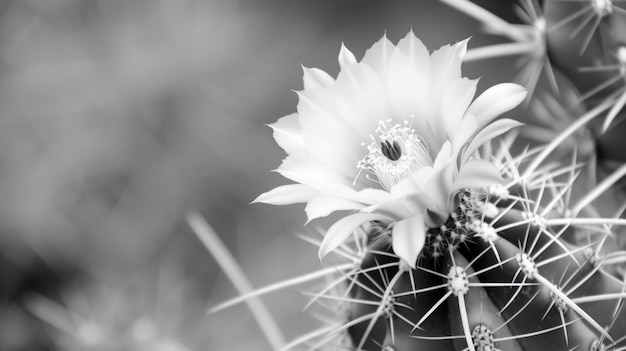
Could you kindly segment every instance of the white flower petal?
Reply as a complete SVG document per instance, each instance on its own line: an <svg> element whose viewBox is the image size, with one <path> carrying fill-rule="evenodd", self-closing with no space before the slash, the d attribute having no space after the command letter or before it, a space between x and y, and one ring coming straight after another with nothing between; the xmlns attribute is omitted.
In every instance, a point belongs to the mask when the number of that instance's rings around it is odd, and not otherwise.
<svg viewBox="0 0 626 351"><path fill-rule="evenodd" d="M258 196L252 203L265 203L275 205L283 205L307 202L318 194L320 193L309 186L301 184L290 184L277 187Z"/></svg>
<svg viewBox="0 0 626 351"><path fill-rule="evenodd" d="M451 142L446 140L442 146L434 161L433 168L436 170L444 168L448 164L453 161L455 156L452 152Z"/></svg>
<svg viewBox="0 0 626 351"><path fill-rule="evenodd" d="M480 159L473 159L464 164L460 170L456 180L451 187L450 195L453 196L456 191L465 188L479 188L488 187L496 183L501 183L503 180L499 171L495 165L488 161Z"/></svg>
<svg viewBox="0 0 626 351"><path fill-rule="evenodd" d="M390 219L387 217L379 214L371 213L354 213L356 214L349 215L339 220L329 228L320 245L318 253L320 260L339 246L352 234L355 229L364 224L372 221L379 220L383 221Z"/></svg>
<svg viewBox="0 0 626 351"><path fill-rule="evenodd" d="M341 70L345 69L347 66L352 64L357 63L357 61L353 53L342 43L342 44L338 58L338 60Z"/></svg>
<svg viewBox="0 0 626 351"><path fill-rule="evenodd" d="M467 48L469 41L472 38L468 38L466 39L461 41L456 44L455 45L455 49L456 53L461 61L462 62L467 52Z"/></svg>
<svg viewBox="0 0 626 351"><path fill-rule="evenodd" d="M375 72L379 72L382 77L386 74L391 54L394 50L394 46L385 35L365 52L363 59L362 58L361 63L365 64L371 67Z"/></svg>
<svg viewBox="0 0 626 351"><path fill-rule="evenodd" d="M462 120L475 95L478 80L472 80L465 78L454 81L443 93L441 104L441 114L449 140L451 140L459 129Z"/></svg>
<svg viewBox="0 0 626 351"><path fill-rule="evenodd" d="M368 188L357 191L348 186L337 184L331 184L328 186L323 188L321 192L364 204L369 205L380 203L388 200L392 198L391 194L388 192L380 189Z"/></svg>
<svg viewBox="0 0 626 351"><path fill-rule="evenodd" d="M443 46L439 49L434 51L431 56L431 72L433 79L432 90L434 96L441 97L443 93L450 85L454 81L461 78L461 64L467 50L467 45L469 38L454 45L447 45Z"/></svg>
<svg viewBox="0 0 626 351"><path fill-rule="evenodd" d="M454 45L446 45L435 51L431 56L431 73L432 80L429 88L430 92L430 109L425 119L427 120L432 142L436 145L441 145L448 137L448 123L441 107L444 102L444 94L461 79L461 62L466 50L467 39ZM459 103L454 100L453 104Z"/></svg>
<svg viewBox="0 0 626 351"><path fill-rule="evenodd" d="M409 61L419 69L421 65L425 65L424 66L430 62L429 51L419 38L417 38L412 30L398 42L397 47L400 50L407 56Z"/></svg>
<svg viewBox="0 0 626 351"><path fill-rule="evenodd" d="M281 175L295 182L311 186L317 189L323 188L329 184L351 184L352 180L343 176L318 160L308 153L298 153L287 156L276 170Z"/></svg>
<svg viewBox="0 0 626 351"><path fill-rule="evenodd" d="M434 167L426 166L419 169L408 178L404 180L393 186L390 190L391 194L396 198L408 196L415 193L419 193L423 192L424 185L430 178L434 172Z"/></svg>
<svg viewBox="0 0 626 351"><path fill-rule="evenodd" d="M339 74L337 79L335 100L337 113L334 118L341 118L362 137L362 141L369 141L369 137L377 126L382 116L389 116L389 112L386 94L385 90L385 86L379 75L367 65L360 64L358 65L350 65Z"/></svg>
<svg viewBox="0 0 626 351"><path fill-rule="evenodd" d="M471 105L468 109L468 113L473 114L477 119L479 128L481 128L503 113L508 111L519 105L525 98L527 94L527 90L521 85L513 83L502 83L491 87L481 94Z"/></svg>
<svg viewBox="0 0 626 351"><path fill-rule="evenodd" d="M449 214L448 211L448 200L454 181L453 177L456 169L455 164L451 162L441 169L435 169L435 171L428 181L424 186L424 194L430 198L432 202L428 207L428 209L436 213L443 218L447 218ZM418 194L418 195L422 196L424 195Z"/></svg>
<svg viewBox="0 0 626 351"><path fill-rule="evenodd" d="M307 150L314 158L323 163L336 172L343 175L352 181L356 175L356 164L363 156L364 149L361 145L364 137L348 123L343 119L338 117L340 113L337 109L337 92L332 89L324 89L318 88L299 92L298 112L300 125Z"/></svg>
<svg viewBox="0 0 626 351"><path fill-rule="evenodd" d="M307 215L307 223L315 219L325 217L336 211L347 210L360 210L366 206L357 202L334 196L317 196L309 200L305 208L305 212Z"/></svg>
<svg viewBox="0 0 626 351"><path fill-rule="evenodd" d="M466 113L459 126L452 140L452 145L453 153L456 155L475 134L478 127L478 121L472 114Z"/></svg>
<svg viewBox="0 0 626 351"><path fill-rule="evenodd" d="M367 207L361 210L361 212L376 213L382 214L394 220L401 220L412 216L416 213L420 213L424 212L427 204L427 202L420 202L421 198L420 198L413 195L400 198L396 198L391 200Z"/></svg>
<svg viewBox="0 0 626 351"><path fill-rule="evenodd" d="M309 68L302 65L303 73L303 78L304 90L309 89L321 87L328 88L334 85L335 81L329 74L322 70L317 68Z"/></svg>
<svg viewBox="0 0 626 351"><path fill-rule="evenodd" d="M295 113L280 118L277 122L269 125L273 130L273 136L279 146L289 154L305 150L304 141L302 135L302 131L298 119L298 115Z"/></svg>
<svg viewBox="0 0 626 351"><path fill-rule="evenodd" d="M431 90L430 92L430 75L429 64L430 59L428 56L420 57L418 62L411 61L407 55L400 49L396 48L391 55L389 67L386 77L386 89L390 107L390 111L396 119L396 122L400 122L407 120L411 122L413 127L420 136L424 138L428 145L433 145L433 139L429 130L427 116L429 115ZM383 119L388 116L380 117ZM414 116L413 120L410 116Z"/></svg>
<svg viewBox="0 0 626 351"><path fill-rule="evenodd" d="M462 162L464 162L472 156L477 149L485 143L499 136L513 128L523 125L519 122L511 119L502 119L494 122L488 125L476 134L469 143L466 149L463 151Z"/></svg>
<svg viewBox="0 0 626 351"><path fill-rule="evenodd" d="M392 246L395 254L403 260L413 268L416 266L416 261L419 254L422 250L424 246L426 238L426 227L424 219L424 214L418 213L416 215L398 222L394 226L392 230Z"/></svg>

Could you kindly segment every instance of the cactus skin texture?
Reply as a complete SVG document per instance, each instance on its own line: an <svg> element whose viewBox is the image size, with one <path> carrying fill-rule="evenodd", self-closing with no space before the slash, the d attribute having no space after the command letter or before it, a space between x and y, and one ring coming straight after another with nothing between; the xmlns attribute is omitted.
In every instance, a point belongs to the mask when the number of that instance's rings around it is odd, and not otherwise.
<svg viewBox="0 0 626 351"><path fill-rule="evenodd" d="M552 180L544 173L533 181L517 183L499 198L494 192L471 190L459 195L459 210L447 220L443 228L430 229L427 246L418 259L418 268L413 270L399 265L382 233L371 240L358 272L349 279L350 306L349 321L349 332L357 350L546 350L617 350L625 344L626 324L622 302L625 286L623 281L604 272L603 267L611 258L597 255L609 234L599 226L580 226L571 220L552 220L568 213L561 204L572 182L564 186L549 185Z"/></svg>

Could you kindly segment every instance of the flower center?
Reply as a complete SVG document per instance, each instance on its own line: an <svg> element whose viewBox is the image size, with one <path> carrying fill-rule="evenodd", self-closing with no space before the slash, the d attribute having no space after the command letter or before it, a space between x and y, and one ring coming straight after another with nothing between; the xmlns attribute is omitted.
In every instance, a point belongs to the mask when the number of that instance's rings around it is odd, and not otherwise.
<svg viewBox="0 0 626 351"><path fill-rule="evenodd" d="M429 154L427 145L423 138L415 133L415 130L411 128L407 120L402 124L391 124L391 119L380 121L374 135L370 135L371 143L367 145L368 153L357 165L360 170L364 170L374 175L377 179L367 178L379 183L384 189L388 190L399 182L407 178L416 171L425 166L433 166L433 161Z"/></svg>
<svg viewBox="0 0 626 351"><path fill-rule="evenodd" d="M381 151L383 155L392 161L396 161L400 158L402 154L402 150L400 149L400 145L395 139L392 143L388 140L384 140L386 141L381 141L380 146Z"/></svg>

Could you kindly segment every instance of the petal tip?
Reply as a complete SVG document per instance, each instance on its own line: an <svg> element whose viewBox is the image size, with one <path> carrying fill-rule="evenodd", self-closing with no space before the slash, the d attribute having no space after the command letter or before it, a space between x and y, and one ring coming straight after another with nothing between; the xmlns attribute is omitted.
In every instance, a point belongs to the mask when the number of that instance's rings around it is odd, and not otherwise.
<svg viewBox="0 0 626 351"><path fill-rule="evenodd" d="M463 60L467 52L467 47L471 37L469 37L461 41L456 44L455 45L459 59Z"/></svg>
<svg viewBox="0 0 626 351"><path fill-rule="evenodd" d="M338 61L342 69L348 65L353 64L357 62L355 55L345 46L344 42L341 42L341 47L338 58Z"/></svg>

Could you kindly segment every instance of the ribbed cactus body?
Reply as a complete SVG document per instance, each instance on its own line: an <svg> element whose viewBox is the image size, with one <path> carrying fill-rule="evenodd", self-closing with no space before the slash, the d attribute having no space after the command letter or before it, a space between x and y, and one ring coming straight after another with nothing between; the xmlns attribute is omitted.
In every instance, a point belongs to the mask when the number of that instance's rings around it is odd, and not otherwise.
<svg viewBox="0 0 626 351"><path fill-rule="evenodd" d="M602 344L609 351L625 344L621 337L626 334L626 320L622 306L624 283L601 270L603 262L596 254L606 236L589 228L546 224L547 215L542 215L545 206L534 207L530 202L553 203L548 199L528 199L523 189L516 195L529 201L492 201L499 208L494 220L475 211L473 224L467 219L454 234L465 233L466 239L449 246L449 233L441 239L447 245L442 245L431 239L418 259L418 266L414 270L401 268L385 240L378 239L372 242L357 274L349 285L351 299L349 321L362 321L350 327L349 332L356 349L375 350L547 350L601 350ZM497 238L484 233L489 227L497 230ZM441 235L441 229L430 230L431 235ZM449 226L455 221L451 216L445 224Z"/></svg>

